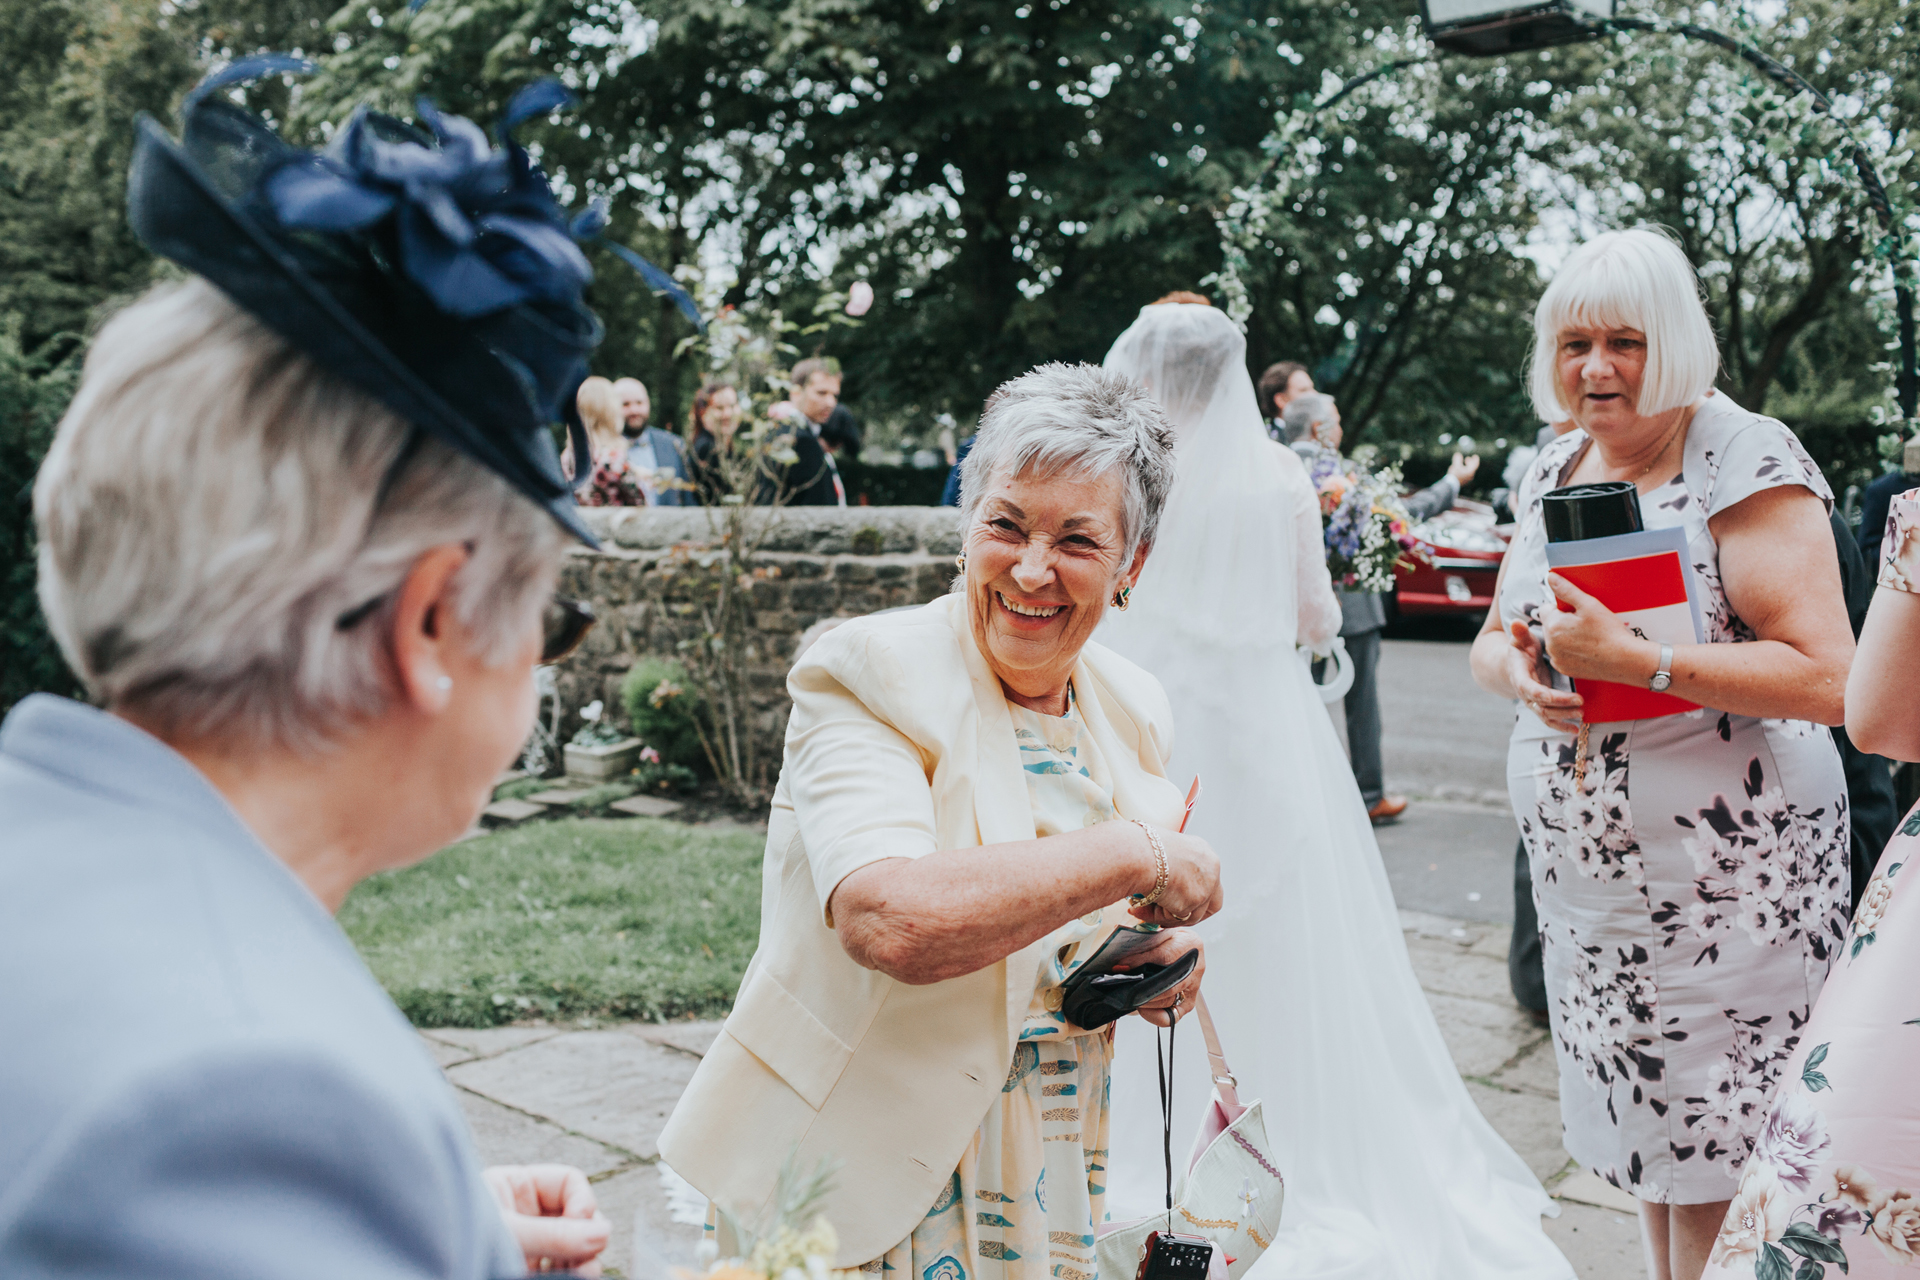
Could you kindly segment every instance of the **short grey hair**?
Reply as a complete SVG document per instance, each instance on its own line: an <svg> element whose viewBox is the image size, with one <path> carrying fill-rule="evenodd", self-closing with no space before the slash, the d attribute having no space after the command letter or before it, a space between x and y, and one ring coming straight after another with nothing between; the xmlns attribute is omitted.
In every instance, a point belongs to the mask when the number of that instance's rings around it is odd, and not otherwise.
<svg viewBox="0 0 1920 1280"><path fill-rule="evenodd" d="M1290 441L1304 439L1309 435L1314 427L1331 420L1335 409L1335 401L1331 396L1317 392L1308 392L1291 399L1283 412L1282 421L1287 429Z"/></svg>
<svg viewBox="0 0 1920 1280"><path fill-rule="evenodd" d="M452 579L454 613L476 635L483 662L504 662L536 626L568 545L557 521L491 473L323 370L205 281L196 279L155 288L111 319L92 344L77 393L58 429L34 488L41 607L68 662L96 700L138 712L170 732L240 745L319 750L351 724L381 715L399 691L386 633L400 586L418 558L433 546L468 541L474 552ZM378 600L376 609L345 630L339 619Z"/></svg>
<svg viewBox="0 0 1920 1280"><path fill-rule="evenodd" d="M1130 567L1139 548L1152 543L1174 479L1175 434L1159 404L1143 386L1123 374L1089 364L1047 363L1000 386L987 401L973 445L961 467L960 505L963 531L973 525L981 494L996 473L1099 476L1117 467L1124 470L1121 528L1127 551L1122 571Z"/></svg>

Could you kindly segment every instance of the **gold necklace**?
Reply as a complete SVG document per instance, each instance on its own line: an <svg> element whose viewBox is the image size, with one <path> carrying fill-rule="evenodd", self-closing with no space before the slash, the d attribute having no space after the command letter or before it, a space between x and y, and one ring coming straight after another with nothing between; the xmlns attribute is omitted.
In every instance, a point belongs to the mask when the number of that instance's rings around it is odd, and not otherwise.
<svg viewBox="0 0 1920 1280"><path fill-rule="evenodd" d="M1664 440L1652 460L1638 472L1627 478L1636 484L1657 466L1674 442L1687 426L1691 416L1683 412L1682 416Z"/></svg>

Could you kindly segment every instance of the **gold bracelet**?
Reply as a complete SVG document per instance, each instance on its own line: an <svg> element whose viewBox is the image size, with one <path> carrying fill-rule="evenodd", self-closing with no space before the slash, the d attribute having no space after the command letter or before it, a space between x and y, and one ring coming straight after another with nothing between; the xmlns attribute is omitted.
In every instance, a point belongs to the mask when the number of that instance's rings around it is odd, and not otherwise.
<svg viewBox="0 0 1920 1280"><path fill-rule="evenodd" d="M1164 848L1157 834L1149 825L1138 819L1127 819L1141 829L1148 839L1157 864L1157 880L1149 894L1131 894L1131 902L1137 906L1151 906L1157 903L1169 883L1169 864Z"/></svg>

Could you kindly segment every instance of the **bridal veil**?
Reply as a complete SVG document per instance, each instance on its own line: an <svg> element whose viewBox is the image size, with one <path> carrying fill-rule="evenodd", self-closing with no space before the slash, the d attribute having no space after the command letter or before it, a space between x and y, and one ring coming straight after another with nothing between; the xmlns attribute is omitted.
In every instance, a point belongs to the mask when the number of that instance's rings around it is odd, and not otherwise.
<svg viewBox="0 0 1920 1280"><path fill-rule="evenodd" d="M1338 628L1338 611L1325 569L1314 495L1297 456L1266 437L1237 327L1211 306L1149 305L1115 344L1104 364L1144 381L1166 410L1180 439L1176 482L1128 612L1111 612L1096 638L1159 677L1174 708L1175 742L1169 776L1179 786L1198 773L1205 787L1189 829L1209 840L1222 862L1226 909L1199 928L1208 945L1205 990L1246 1101L1263 1100L1270 1141L1289 1188L1282 1231L1246 1280L1560 1280L1573 1272L1538 1223L1552 1205L1531 1172L1480 1115L1460 1078L1410 964L1394 903L1363 803L1331 723L1296 652L1296 643L1324 644ZM1117 1031L1107 1209L1114 1220L1160 1211L1164 1199L1153 1027L1130 1018ZM1176 1158L1192 1144L1210 1085L1199 1035L1177 1037Z"/></svg>

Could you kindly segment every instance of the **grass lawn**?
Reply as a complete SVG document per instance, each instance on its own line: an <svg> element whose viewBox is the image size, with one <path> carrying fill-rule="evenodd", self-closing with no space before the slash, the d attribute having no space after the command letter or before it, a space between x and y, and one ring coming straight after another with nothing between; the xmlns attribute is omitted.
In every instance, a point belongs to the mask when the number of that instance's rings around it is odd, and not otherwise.
<svg viewBox="0 0 1920 1280"><path fill-rule="evenodd" d="M646 1019L721 1015L727 1010L757 939L763 837L750 830L711 830L663 820L578 818L532 823L457 844L417 867L373 877L353 891L338 917L374 972L407 1016L419 1026L490 1026L529 1017Z"/></svg>

